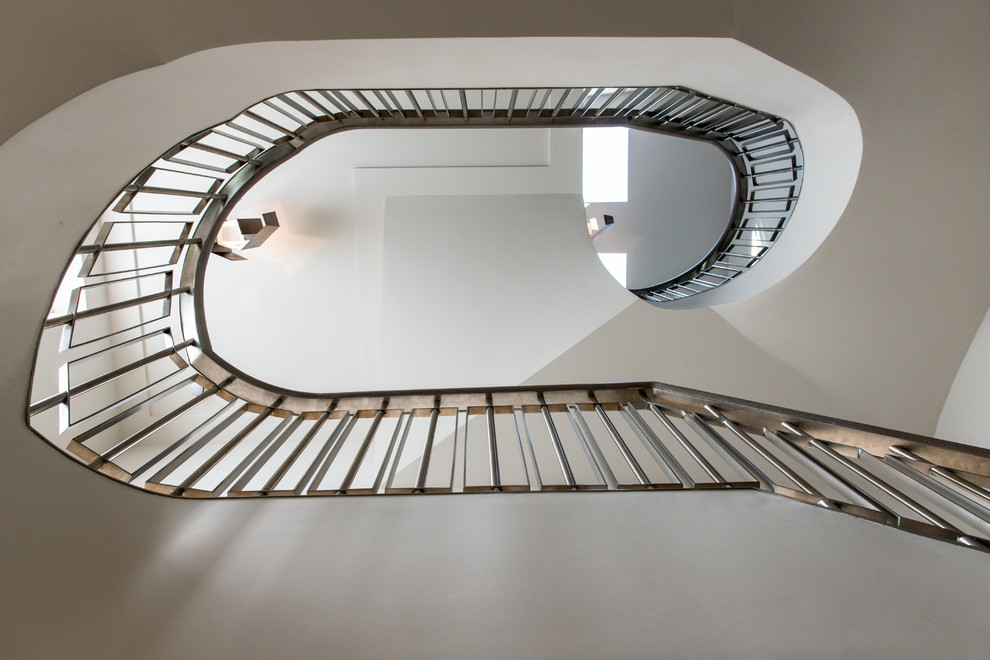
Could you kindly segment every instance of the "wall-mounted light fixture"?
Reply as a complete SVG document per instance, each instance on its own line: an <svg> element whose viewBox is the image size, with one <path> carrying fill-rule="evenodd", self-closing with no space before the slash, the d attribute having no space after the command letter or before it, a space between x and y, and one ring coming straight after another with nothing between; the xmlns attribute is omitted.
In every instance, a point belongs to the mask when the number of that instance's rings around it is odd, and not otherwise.
<svg viewBox="0 0 990 660"><path fill-rule="evenodd" d="M600 225L597 217L593 217L588 220L587 224L590 237L593 240L609 228L614 225L614 219L612 215L607 214L603 214L603 224Z"/></svg>
<svg viewBox="0 0 990 660"><path fill-rule="evenodd" d="M232 261L245 260L245 258L238 253L244 250L255 248L263 244L280 226L275 212L263 213L261 218L245 218L227 221L222 225L216 241L211 252Z"/></svg>

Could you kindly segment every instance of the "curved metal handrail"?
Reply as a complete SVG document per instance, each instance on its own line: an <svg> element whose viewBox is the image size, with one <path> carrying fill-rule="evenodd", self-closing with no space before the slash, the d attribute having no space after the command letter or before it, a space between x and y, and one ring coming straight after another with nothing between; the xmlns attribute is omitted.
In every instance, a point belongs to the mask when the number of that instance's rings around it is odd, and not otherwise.
<svg viewBox="0 0 990 660"><path fill-rule="evenodd" d="M267 402L286 394L299 399L313 395L276 388L236 369L213 352L201 297L208 259L223 223L236 201L268 172L318 140L339 131L373 127L470 127L619 125L710 141L728 154L737 175L737 198L721 239L696 266L673 280L633 292L656 305L686 297L724 285L754 265L767 253L785 227L800 192L803 167L802 149L792 127L781 118L679 87L562 88L422 90L319 90L288 92L263 100L231 119L181 141L133 178L94 225L68 268L80 267L78 279L66 273L45 328L61 327L71 334L74 320L104 314L122 316L121 309L154 303L137 294L150 288L166 308L164 316L171 316L171 303L176 302L177 317L169 332L174 343L194 342L185 351L189 362L215 383L229 375L249 399ZM78 310L79 295L101 287L127 289L123 282L106 282L115 275L130 276L135 295L118 295L104 310ZM106 266L124 260L131 266ZM159 262L147 256L158 250Z"/></svg>
<svg viewBox="0 0 990 660"><path fill-rule="evenodd" d="M341 130L376 127L625 126L705 140L719 147L730 158L737 181L737 198L720 239L704 257L681 275L650 287L631 290L641 298L659 304L689 297L725 284L761 261L785 228L799 196L803 174L803 153L794 129L782 118L680 87L596 88L482 90L324 90L289 92L267 99L230 120L181 142L163 156L165 162L184 164L201 162L187 157L191 149L230 160L223 173L237 173L224 183L220 207L197 235L211 243L233 201L274 167L322 137ZM214 138L230 139L232 132L255 149L231 153L204 142ZM117 203L123 209L130 200L126 193L141 194L150 168L137 177ZM269 131L266 135L245 126L245 122ZM209 342L201 326L201 339Z"/></svg>
<svg viewBox="0 0 990 660"><path fill-rule="evenodd" d="M345 393L298 413L290 396L263 405L230 394L231 376L212 385L187 365L173 382L162 382L140 402L120 400L106 419L87 424L61 449L97 472L145 491L178 498L240 499L245 498L586 490L759 490L975 549L990 551L990 451L657 383L637 383ZM180 394L159 414L122 434L107 433L135 413ZM41 401L29 411L33 424L53 408ZM194 417L181 432L166 433L167 426L186 416ZM203 384L197 392L187 391L190 383Z"/></svg>
<svg viewBox="0 0 990 660"><path fill-rule="evenodd" d="M637 295L653 302L662 303L692 296L725 284L755 265L762 259L780 236L795 208L803 181L803 153L793 127L784 120L777 119L773 128L759 132L749 137L729 134L715 142L730 156L737 176L738 195L733 207L730 220L720 238L704 258L681 274L652 286L630 290Z"/></svg>
<svg viewBox="0 0 990 660"><path fill-rule="evenodd" d="M758 489L985 551L990 540L990 452L656 383L316 394L274 388L224 363L211 352L200 297L207 258L228 208L263 174L318 138L338 130L377 125L384 115L419 125L507 125L518 111L548 124L633 123L674 126L684 134L709 131L735 143L744 192L727 233L731 242L747 232L776 239L800 189L800 147L786 123L676 88L595 90L454 90L461 104L452 110L445 91L406 91L411 109L402 109L395 92L299 92L314 102L321 97L338 111L318 116L289 93L271 98L231 120L181 142L136 177L94 225L73 255L40 336L26 417L31 428L61 451L106 476L142 490L174 497L232 499L247 497L577 490ZM768 245L750 254L713 253L704 262L711 273L728 259L759 260ZM677 287L696 286L698 275L641 295L656 301ZM658 112L617 105L623 93ZM732 125L741 128L731 139L724 137ZM481 110L467 102L477 92ZM499 91L510 95L500 106Z"/></svg>
<svg viewBox="0 0 990 660"><path fill-rule="evenodd" d="M334 131L381 125L509 125L524 117L529 125L628 125L710 139L730 153L745 184L722 245L705 258L699 271L639 293L656 302L694 294L708 276L727 281L760 259L784 227L800 190L802 152L791 127L782 120L680 88L317 91L280 94L176 145L128 184L82 240L65 272L39 339L27 412L28 426L58 449L102 474L145 491L187 498L569 490L688 489L758 489L979 549L990 545L990 458L988 451L654 383L314 394L275 388L229 366L211 352L200 296L207 258L226 213L254 181L313 141ZM752 234L748 252L738 252L740 237Z"/></svg>

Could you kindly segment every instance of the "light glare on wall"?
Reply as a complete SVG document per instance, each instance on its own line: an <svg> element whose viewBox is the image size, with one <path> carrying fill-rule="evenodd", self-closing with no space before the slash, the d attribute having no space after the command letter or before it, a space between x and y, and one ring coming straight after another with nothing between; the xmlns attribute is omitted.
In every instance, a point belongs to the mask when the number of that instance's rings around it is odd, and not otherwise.
<svg viewBox="0 0 990 660"><path fill-rule="evenodd" d="M628 198L628 129L623 127L594 127L583 129L583 195L585 204L615 202L626 202Z"/></svg>

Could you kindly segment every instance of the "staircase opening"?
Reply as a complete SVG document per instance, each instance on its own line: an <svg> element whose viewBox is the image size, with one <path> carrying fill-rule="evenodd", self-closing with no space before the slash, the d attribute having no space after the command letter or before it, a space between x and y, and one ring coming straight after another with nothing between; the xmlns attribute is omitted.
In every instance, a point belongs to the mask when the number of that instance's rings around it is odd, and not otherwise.
<svg viewBox="0 0 990 660"><path fill-rule="evenodd" d="M231 364L270 383L295 390L324 391L404 387L519 383L635 300L625 289L648 286L688 271L712 250L730 223L736 189L732 165L722 151L704 141L623 128L555 128L358 130L331 135L270 171L231 208L227 224L276 212L279 226L260 247L240 252L245 260L233 261L213 253L206 270L204 311L214 351ZM591 189L618 168L598 151L588 151L589 134L619 132L628 148L621 155L623 199ZM616 223L591 241L584 227L590 215L612 214ZM517 338L512 353L471 351L471 345L497 343L499 337ZM620 287L602 280L612 272ZM598 252L603 266L596 263L588 244ZM413 356L432 354L428 363Z"/></svg>

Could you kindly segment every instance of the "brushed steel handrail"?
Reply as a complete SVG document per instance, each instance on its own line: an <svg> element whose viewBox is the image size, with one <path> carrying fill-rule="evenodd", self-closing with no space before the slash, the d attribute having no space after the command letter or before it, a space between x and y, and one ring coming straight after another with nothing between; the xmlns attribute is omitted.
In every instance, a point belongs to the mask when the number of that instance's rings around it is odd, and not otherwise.
<svg viewBox="0 0 990 660"><path fill-rule="evenodd" d="M25 420L39 436L92 470L140 490L180 498L293 497L572 490L759 490L985 551L990 540L990 451L655 382L318 393L277 388L229 365L212 352L201 293L208 258L229 208L264 174L319 139L338 131L377 126L492 126L623 125L710 140L731 156L739 178L740 197L721 243L691 273L636 293L655 304L671 301L722 285L759 261L783 230L799 195L803 165L800 144L789 123L779 118L678 87L588 87L484 90L323 90L288 92L260 102L231 119L182 141L130 180L78 244L41 329ZM146 205L148 194L163 202Z"/></svg>

